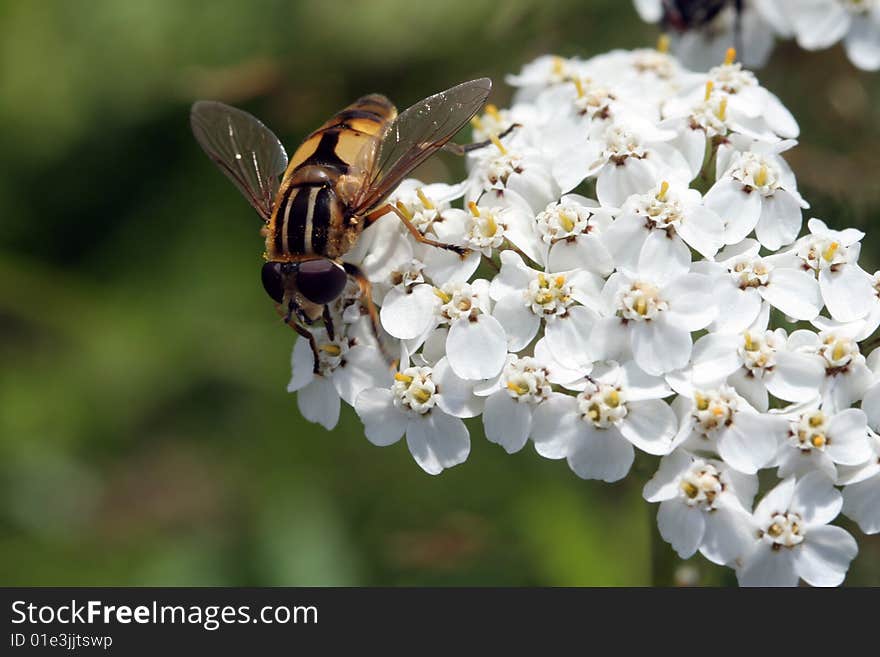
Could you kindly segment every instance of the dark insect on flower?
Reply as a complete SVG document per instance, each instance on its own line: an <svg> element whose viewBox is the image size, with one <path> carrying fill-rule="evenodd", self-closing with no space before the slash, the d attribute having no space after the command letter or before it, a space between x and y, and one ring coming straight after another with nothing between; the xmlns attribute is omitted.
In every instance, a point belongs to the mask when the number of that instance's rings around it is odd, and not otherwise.
<svg viewBox="0 0 880 657"><path fill-rule="evenodd" d="M426 238L398 209L386 201L401 181L435 152L444 147L459 154L484 144L457 145L448 143L485 103L491 89L491 80L484 78L463 83L420 101L399 115L394 105L381 94L366 95L339 112L308 136L290 159L276 136L251 114L216 101L196 101L191 110L191 126L200 146L245 196L263 219L266 248L262 276L263 287L276 304L285 321L311 343L317 374L319 363L317 344L308 326L322 318L332 340L334 331L328 305L341 295L349 279L356 280L378 341L378 317L371 298L370 283L358 266L340 260L356 243L363 230L386 213L395 213L418 242L466 255L467 249Z"/></svg>
<svg viewBox="0 0 880 657"><path fill-rule="evenodd" d="M661 24L665 31L672 30L682 33L691 30L698 30L706 27L728 6L733 6L736 13L737 34L743 9L743 0L662 0L663 9Z"/></svg>

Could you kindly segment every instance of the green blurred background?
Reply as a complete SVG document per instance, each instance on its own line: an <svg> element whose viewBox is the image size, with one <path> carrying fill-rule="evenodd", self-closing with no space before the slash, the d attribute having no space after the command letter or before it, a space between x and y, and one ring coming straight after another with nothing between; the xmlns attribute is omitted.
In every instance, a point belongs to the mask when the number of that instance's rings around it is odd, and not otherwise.
<svg viewBox="0 0 880 657"><path fill-rule="evenodd" d="M286 386L294 334L281 326L259 283L262 247L257 216L199 150L188 128L188 106L196 98L215 98L243 106L264 119L290 146L355 96L381 90L402 106L462 80L489 74L497 83L492 100L502 106L511 97L502 77L543 52L587 56L617 47L652 46L657 36L625 0L538 0L354 1L340 5L314 0L179 2L60 2L0 1L0 346L0 583L7 585L447 585L635 585L672 582L671 549L651 539L656 508L640 500L648 469L617 485L579 481L563 463L542 460L530 448L512 457L483 439L478 423L471 423L473 450L467 463L430 478L417 467L403 444L381 450L368 444L350 408L332 433L303 421ZM760 77L792 109L802 125L802 145L789 156L816 217L875 231L865 244L863 265L872 272L880 264L875 238L880 210L880 75L857 72L838 48L812 54L781 44ZM880 584L880 544L852 529L862 545L847 582ZM462 164L444 154L419 171L423 179L452 181ZM732 583L732 574L694 558L690 563L699 583Z"/></svg>

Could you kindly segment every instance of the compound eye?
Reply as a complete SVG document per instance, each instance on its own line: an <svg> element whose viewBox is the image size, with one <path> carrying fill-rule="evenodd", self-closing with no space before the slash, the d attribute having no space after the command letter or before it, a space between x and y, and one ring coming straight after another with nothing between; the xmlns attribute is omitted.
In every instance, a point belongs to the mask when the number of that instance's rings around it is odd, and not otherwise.
<svg viewBox="0 0 880 657"><path fill-rule="evenodd" d="M344 269L336 263L327 259L318 259L300 263L297 279L297 287L301 294L314 303L323 305L331 302L340 296L347 282L347 275Z"/></svg>
<svg viewBox="0 0 880 657"><path fill-rule="evenodd" d="M261 275L263 287L269 296L278 303L282 302L284 294L284 274L282 270L283 263L275 262L268 262L263 265Z"/></svg>

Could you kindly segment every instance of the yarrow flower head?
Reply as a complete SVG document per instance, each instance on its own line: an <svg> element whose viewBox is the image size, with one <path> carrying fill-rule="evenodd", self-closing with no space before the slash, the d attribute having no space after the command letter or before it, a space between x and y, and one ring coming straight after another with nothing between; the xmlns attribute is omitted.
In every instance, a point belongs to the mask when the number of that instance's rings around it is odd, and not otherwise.
<svg viewBox="0 0 880 657"><path fill-rule="evenodd" d="M333 429L344 405L353 406L368 442L381 447L403 442L420 468L433 475L466 462L477 425L499 454L521 452L529 443L542 458L562 461L579 478L612 482L640 475L641 465L655 463L655 473L643 487L645 501L658 504L657 531L683 559L699 552L713 563L733 569L742 585L839 585L858 549L851 534L831 524L842 510L867 533L880 532L880 352L871 338L880 324L880 274L869 275L859 263L863 232L810 217L803 232L803 210L809 207L784 156L800 130L785 107L731 51L702 74L688 70L662 48L611 52L591 59L541 57L507 80L518 89L512 108L487 107L473 122L476 142L466 150L467 178L453 185L405 180L387 201L396 209L369 226L344 260L364 272L371 284L351 285L295 342L290 383L304 418ZM869 13L846 8L850 30ZM372 313L362 295L368 292L379 313Z"/></svg>

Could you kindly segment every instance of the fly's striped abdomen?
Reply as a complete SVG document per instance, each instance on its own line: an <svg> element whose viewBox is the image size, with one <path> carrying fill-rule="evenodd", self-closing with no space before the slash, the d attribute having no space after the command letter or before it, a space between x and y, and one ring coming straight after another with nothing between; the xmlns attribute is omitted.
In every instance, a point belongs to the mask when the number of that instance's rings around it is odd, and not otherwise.
<svg viewBox="0 0 880 657"><path fill-rule="evenodd" d="M285 176L292 176L298 167L313 165L333 168L341 174L347 174L351 165L356 162L363 147L383 134L388 125L397 116L396 108L384 96L373 94L361 98L335 115L307 138L290 159Z"/></svg>
<svg viewBox="0 0 880 657"><path fill-rule="evenodd" d="M342 255L341 244L333 237L343 232L344 210L335 193L331 182L304 182L294 177L284 194L270 223L267 238L267 253L270 260L288 260L303 255L319 255L333 258Z"/></svg>

